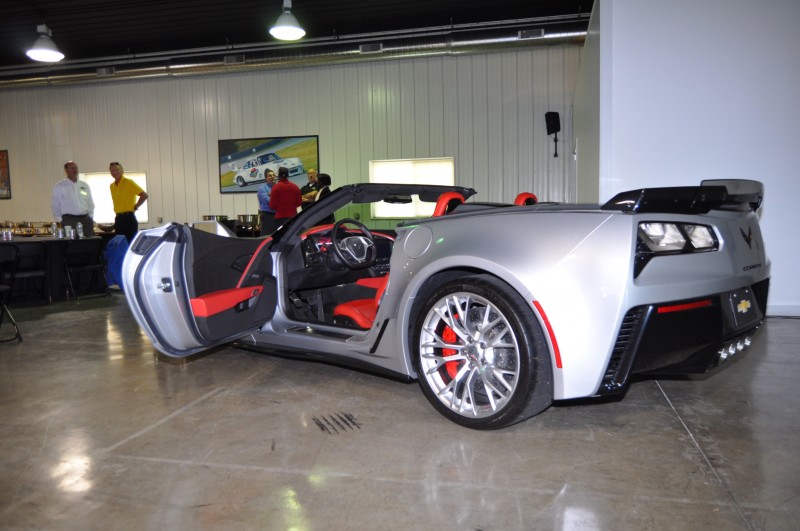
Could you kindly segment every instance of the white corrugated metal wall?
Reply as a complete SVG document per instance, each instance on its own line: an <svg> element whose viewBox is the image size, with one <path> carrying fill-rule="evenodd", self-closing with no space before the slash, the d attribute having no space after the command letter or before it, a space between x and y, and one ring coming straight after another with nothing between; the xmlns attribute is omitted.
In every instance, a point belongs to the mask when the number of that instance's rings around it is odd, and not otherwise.
<svg viewBox="0 0 800 531"><path fill-rule="evenodd" d="M562 46L470 56L425 58L206 76L0 91L0 149L9 149L13 199L0 201L0 219L20 221L49 221L49 198L52 185L63 177L63 162L76 159L82 172L106 171L110 161L120 161L127 170L147 172L150 219L189 221L206 214L254 214L258 207L254 194L219 194L217 139L318 134L320 138L320 168L333 176L334 185L368 181L368 160L449 156L456 157L456 184L475 187L480 200L511 201L519 190L533 191L544 201L575 201L575 170L568 143L559 146L559 158L553 158L553 141L546 136L544 112L561 112L562 139L571 139L571 106L581 49L577 46Z"/></svg>

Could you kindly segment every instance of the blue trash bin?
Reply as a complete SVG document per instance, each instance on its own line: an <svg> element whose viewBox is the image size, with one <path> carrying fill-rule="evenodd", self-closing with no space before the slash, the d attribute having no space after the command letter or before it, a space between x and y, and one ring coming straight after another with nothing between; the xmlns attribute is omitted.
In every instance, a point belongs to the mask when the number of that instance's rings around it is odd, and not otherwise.
<svg viewBox="0 0 800 531"><path fill-rule="evenodd" d="M122 274L122 269L124 258L129 246L127 238L123 235L116 235L107 244L105 248L104 254L107 266L106 277L106 281L109 286L116 285L122 290L123 289Z"/></svg>

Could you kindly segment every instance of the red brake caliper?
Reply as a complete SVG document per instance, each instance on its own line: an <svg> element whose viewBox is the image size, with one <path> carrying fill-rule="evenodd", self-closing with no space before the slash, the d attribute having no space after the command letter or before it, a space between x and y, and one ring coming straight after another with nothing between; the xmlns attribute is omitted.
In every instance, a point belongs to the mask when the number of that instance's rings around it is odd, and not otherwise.
<svg viewBox="0 0 800 531"><path fill-rule="evenodd" d="M458 339L457 335L450 326L446 325L442 334L442 339L448 343L455 343ZM458 371L459 365L458 361L445 362L445 369L450 378L454 379ZM453 349L443 348L442 351L443 356L448 357L456 354L457 350Z"/></svg>

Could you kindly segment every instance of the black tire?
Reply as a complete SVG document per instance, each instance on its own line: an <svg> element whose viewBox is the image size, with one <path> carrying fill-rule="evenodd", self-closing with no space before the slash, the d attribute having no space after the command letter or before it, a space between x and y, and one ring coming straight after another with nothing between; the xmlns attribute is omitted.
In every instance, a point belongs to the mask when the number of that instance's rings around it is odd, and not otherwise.
<svg viewBox="0 0 800 531"><path fill-rule="evenodd" d="M448 281L431 293L416 313L412 338L413 360L422 390L429 402L445 417L463 426L475 429L498 429L520 422L541 412L552 404L553 390L551 361L544 332L526 302L507 284L489 275L478 275ZM489 312L488 323L486 319L487 308Z"/></svg>
<svg viewBox="0 0 800 531"><path fill-rule="evenodd" d="M245 182L243 177L239 176L236 179L236 183L238 186L239 187L243 187L245 186Z"/></svg>

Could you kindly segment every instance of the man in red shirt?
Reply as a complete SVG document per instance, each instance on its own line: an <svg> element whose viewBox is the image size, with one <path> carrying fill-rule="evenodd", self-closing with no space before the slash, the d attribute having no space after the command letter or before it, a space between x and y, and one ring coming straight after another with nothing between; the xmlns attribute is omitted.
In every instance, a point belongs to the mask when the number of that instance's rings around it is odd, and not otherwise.
<svg viewBox="0 0 800 531"><path fill-rule="evenodd" d="M270 199L270 208L275 211L275 226L279 227L293 217L297 212L297 208L301 206L302 202L302 197L300 189L297 185L288 180L289 174L287 167L280 167L278 171L278 181L272 188Z"/></svg>

